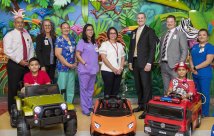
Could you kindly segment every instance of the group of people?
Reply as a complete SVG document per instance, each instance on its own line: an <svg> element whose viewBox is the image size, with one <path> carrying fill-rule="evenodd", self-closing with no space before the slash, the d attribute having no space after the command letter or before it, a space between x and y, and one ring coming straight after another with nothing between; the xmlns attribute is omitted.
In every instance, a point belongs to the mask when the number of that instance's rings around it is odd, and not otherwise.
<svg viewBox="0 0 214 136"><path fill-rule="evenodd" d="M9 59L7 64L8 78L8 110L10 114L11 105L15 103L14 97L17 93L19 82L24 80L24 86L40 84L46 84L55 83L55 70L57 70L57 80L60 90L66 89L66 101L72 103L74 98L75 86L75 72L77 68L80 90L80 103L83 114L89 116L93 108L93 99L94 86L96 79L96 75L99 70L98 56L100 55L102 60L102 64L100 69L104 84L104 95L117 95L119 92L120 84L125 63L125 52L122 44L117 41L118 33L117 28L110 27L107 32L108 40L102 43L99 49L95 39L95 35L93 25L87 24L83 27L82 39L76 42L73 36L70 35L70 26L67 22L63 22L60 26L61 30L61 35L56 37L54 25L50 20L43 20L41 27L41 32L36 39L36 48L34 52L32 39L28 33L24 28L24 22L22 16L17 16L14 21L15 29L7 33L3 40L4 50ZM152 77L151 72L154 59L156 46L159 41L153 29L145 25L146 17L145 13L138 13L137 18L138 28L131 33L128 57L129 68L134 74L135 82L138 98L138 107L132 110L135 112L144 111L139 117L141 119L145 117L146 104L152 97ZM172 90L172 85L169 88L170 80L177 78L177 74L174 69L175 65L186 60L188 53L187 39L184 33L176 30L176 18L170 14L166 19L168 31L163 36L160 41L160 61L161 71L164 83L164 90ZM210 63L212 62L214 54L214 47L208 43L208 35L207 30L203 29L199 31L198 44L191 49L191 55L190 64L196 86L207 98L207 103L203 107L203 114L208 117L209 103L209 96L211 76L211 68Z"/></svg>

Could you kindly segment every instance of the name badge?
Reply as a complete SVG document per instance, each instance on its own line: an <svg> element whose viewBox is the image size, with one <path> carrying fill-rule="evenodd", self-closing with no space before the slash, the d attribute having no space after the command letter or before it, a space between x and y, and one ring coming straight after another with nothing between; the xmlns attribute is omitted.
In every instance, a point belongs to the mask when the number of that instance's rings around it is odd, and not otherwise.
<svg viewBox="0 0 214 136"><path fill-rule="evenodd" d="M75 49L71 46L69 47L70 49L71 54L74 50Z"/></svg>
<svg viewBox="0 0 214 136"><path fill-rule="evenodd" d="M177 37L177 35L175 35L174 34L173 39L176 39Z"/></svg>
<svg viewBox="0 0 214 136"><path fill-rule="evenodd" d="M135 35L137 34L133 33L132 39L135 39Z"/></svg>
<svg viewBox="0 0 214 136"><path fill-rule="evenodd" d="M203 53L204 52L204 48L201 48L199 52L199 53Z"/></svg>
<svg viewBox="0 0 214 136"><path fill-rule="evenodd" d="M50 45L49 44L48 40L44 40L44 44L46 45Z"/></svg>
<svg viewBox="0 0 214 136"><path fill-rule="evenodd" d="M99 52L99 50L97 46L95 49L95 52Z"/></svg>

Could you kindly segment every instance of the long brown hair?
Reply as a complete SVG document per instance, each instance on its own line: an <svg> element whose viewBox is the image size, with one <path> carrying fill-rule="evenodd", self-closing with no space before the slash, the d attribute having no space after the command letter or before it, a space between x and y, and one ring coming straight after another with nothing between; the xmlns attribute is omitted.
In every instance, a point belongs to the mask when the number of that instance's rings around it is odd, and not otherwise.
<svg viewBox="0 0 214 136"><path fill-rule="evenodd" d="M46 33L44 27L44 22L46 21L50 22L51 26L51 29L50 33L51 37L55 37L56 36L54 23L50 20L48 19L46 19L42 21L41 26L40 33L44 35L45 37Z"/></svg>

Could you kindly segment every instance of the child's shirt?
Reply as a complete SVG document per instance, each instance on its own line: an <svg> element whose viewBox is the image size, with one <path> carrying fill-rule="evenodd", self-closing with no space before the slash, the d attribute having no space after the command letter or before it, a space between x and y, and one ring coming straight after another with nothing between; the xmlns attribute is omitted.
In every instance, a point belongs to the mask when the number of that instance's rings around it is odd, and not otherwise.
<svg viewBox="0 0 214 136"><path fill-rule="evenodd" d="M38 75L37 76L33 76L31 72L26 73L24 76L24 83L27 83L33 85L43 85L51 82L51 81L48 75L45 71L40 71L42 70L38 71Z"/></svg>
<svg viewBox="0 0 214 136"><path fill-rule="evenodd" d="M188 93L194 95L196 94L196 90L195 85L193 81L194 80L186 79L182 79L177 78L173 79L170 81L169 88L172 88L172 92L174 92L183 96L186 96Z"/></svg>

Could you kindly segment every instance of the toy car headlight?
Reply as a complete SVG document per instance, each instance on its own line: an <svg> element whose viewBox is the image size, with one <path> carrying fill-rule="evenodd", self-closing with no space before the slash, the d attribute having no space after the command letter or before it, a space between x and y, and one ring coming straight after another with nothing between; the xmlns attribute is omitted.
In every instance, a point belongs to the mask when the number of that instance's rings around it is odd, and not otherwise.
<svg viewBox="0 0 214 136"><path fill-rule="evenodd" d="M95 122L94 124L96 128L100 128L101 125Z"/></svg>
<svg viewBox="0 0 214 136"><path fill-rule="evenodd" d="M34 112L37 114L39 114L41 111L41 107L37 106L34 108Z"/></svg>
<svg viewBox="0 0 214 136"><path fill-rule="evenodd" d="M132 121L128 126L129 129L133 128L134 124Z"/></svg>
<svg viewBox="0 0 214 136"><path fill-rule="evenodd" d="M61 110L66 110L67 109L67 105L64 103L63 103L59 106L63 109Z"/></svg>
<svg viewBox="0 0 214 136"><path fill-rule="evenodd" d="M151 127L145 127L144 130L145 128L145 132L149 133L148 132L150 133L151 131Z"/></svg>

